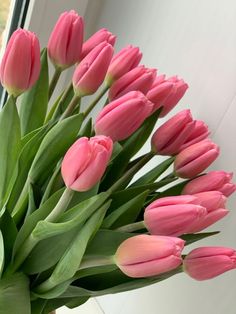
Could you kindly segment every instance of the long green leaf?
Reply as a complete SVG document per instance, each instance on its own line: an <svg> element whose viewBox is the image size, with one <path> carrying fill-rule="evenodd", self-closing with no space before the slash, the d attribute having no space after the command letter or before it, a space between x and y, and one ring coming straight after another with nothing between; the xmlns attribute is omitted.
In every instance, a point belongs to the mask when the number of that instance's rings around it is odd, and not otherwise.
<svg viewBox="0 0 236 314"><path fill-rule="evenodd" d="M4 248L4 241L3 236L1 230L0 231L0 278L1 278L4 266L5 257Z"/></svg>

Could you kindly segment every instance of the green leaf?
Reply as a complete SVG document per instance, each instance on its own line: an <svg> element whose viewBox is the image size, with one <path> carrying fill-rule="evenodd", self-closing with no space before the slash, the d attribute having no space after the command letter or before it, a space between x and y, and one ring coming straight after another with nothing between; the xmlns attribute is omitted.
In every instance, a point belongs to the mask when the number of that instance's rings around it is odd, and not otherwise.
<svg viewBox="0 0 236 314"><path fill-rule="evenodd" d="M4 266L5 257L4 250L4 241L3 236L1 230L0 231L0 278L1 278Z"/></svg>
<svg viewBox="0 0 236 314"><path fill-rule="evenodd" d="M64 304L65 306L67 301L68 302L70 306L70 302L76 302L77 306L79 306L86 302L89 298L90 297L76 297L74 298L64 298L48 300L48 302L47 302L43 312L41 313L43 314L47 314L54 310L55 310L63 306Z"/></svg>
<svg viewBox="0 0 236 314"><path fill-rule="evenodd" d="M83 127L79 133L78 137L91 137L92 129L92 118L90 118Z"/></svg>
<svg viewBox="0 0 236 314"><path fill-rule="evenodd" d="M186 244L184 245L188 245L201 240L206 238L212 236L216 235L220 233L219 231L215 231L215 232L196 233L197 234L186 234L181 236L182 239L186 241Z"/></svg>
<svg viewBox="0 0 236 314"><path fill-rule="evenodd" d="M10 97L0 113L0 167L1 171L0 180L0 208L6 200L8 192L8 188L14 169L18 156L20 149L20 140L21 136L20 129L20 122L16 106L14 99Z"/></svg>
<svg viewBox="0 0 236 314"><path fill-rule="evenodd" d="M176 185L169 188L170 189L164 190L164 191L160 193L160 197L171 196L175 196L181 194L182 191L184 187L189 181L190 180L186 180L182 182L181 182Z"/></svg>
<svg viewBox="0 0 236 314"><path fill-rule="evenodd" d="M41 70L39 78L34 86L28 91L23 94L21 98L20 111L21 128L21 132L23 136L28 133L38 128L43 125L45 118L47 110L48 102L48 96L49 78L48 71L47 50L43 49L41 56Z"/></svg>

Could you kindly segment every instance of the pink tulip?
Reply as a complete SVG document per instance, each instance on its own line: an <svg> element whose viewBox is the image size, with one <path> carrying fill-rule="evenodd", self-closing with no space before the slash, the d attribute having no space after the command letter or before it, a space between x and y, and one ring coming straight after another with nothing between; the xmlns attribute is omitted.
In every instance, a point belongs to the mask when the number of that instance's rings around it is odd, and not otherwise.
<svg viewBox="0 0 236 314"><path fill-rule="evenodd" d="M157 129L152 138L152 147L155 152L160 155L175 155L183 149L204 139L210 134L207 127L202 121L194 120L191 115L190 110L183 110L174 116Z"/></svg>
<svg viewBox="0 0 236 314"><path fill-rule="evenodd" d="M103 109L98 116L95 123L95 130L96 134L102 134L111 137L113 141L118 141L123 140L128 137L140 127L143 122L150 114L152 110L153 106L141 92L136 91L134 92L130 92L123 96L115 100L103 108Z"/></svg>
<svg viewBox="0 0 236 314"><path fill-rule="evenodd" d="M102 42L106 42L113 46L114 46L116 40L116 36L114 35L105 28L103 28L101 29L95 33L85 42L84 43L82 47L81 60L91 51Z"/></svg>
<svg viewBox="0 0 236 314"><path fill-rule="evenodd" d="M81 192L82 191L86 191L92 188L102 177L105 171L110 158L112 153L113 144L111 139L109 137L101 136L96 136L89 139L85 137L78 139L69 149L63 159L61 169L63 179L67 187L73 190Z"/></svg>
<svg viewBox="0 0 236 314"><path fill-rule="evenodd" d="M236 189L236 184L232 183L231 180L233 176L233 173L229 173L224 171L212 171L191 181L185 186L182 192L182 194L192 194L209 191L219 191L223 193L227 197L231 195Z"/></svg>
<svg viewBox="0 0 236 314"><path fill-rule="evenodd" d="M82 17L77 14L74 10L70 10L72 11L62 13L59 18L50 36L48 44L48 53L51 60L54 65L62 69L69 67L79 61L82 47L84 30L84 22Z"/></svg>
<svg viewBox="0 0 236 314"><path fill-rule="evenodd" d="M118 79L126 73L133 69L134 68L138 65L142 57L142 53L140 52L139 48L128 45L128 46L119 51L113 58L109 67L106 78L106 82L108 86L111 86L114 81Z"/></svg>
<svg viewBox="0 0 236 314"><path fill-rule="evenodd" d="M162 75L157 77L148 93L147 94L147 98L154 103L154 107L153 111L155 111L160 108L163 107L161 113L160 112L160 117L164 117L166 115L171 111L184 95L187 89L188 89L188 85L185 83L183 79L179 79L177 76L169 78L170 79L165 80L165 75Z"/></svg>
<svg viewBox="0 0 236 314"><path fill-rule="evenodd" d="M197 204L198 202L196 197L192 196L174 196L172 197L167 197L159 199L150 204L145 210L144 217L144 224L150 233L154 235L177 236L187 233L191 230L192 226L201 221L205 217L207 213L206 208Z"/></svg>
<svg viewBox="0 0 236 314"><path fill-rule="evenodd" d="M116 263L123 273L130 277L136 278L154 276L170 271L178 267L182 262L181 253L183 249L185 242L181 239L173 237L157 236L146 235L142 234L130 238L124 241L119 247L116 253L115 257Z"/></svg>
<svg viewBox="0 0 236 314"><path fill-rule="evenodd" d="M195 249L188 254L185 258L183 262L184 270L189 276L199 281L206 280L213 278L225 272L236 268L236 252L234 249L223 247L201 247L196 249Z"/></svg>
<svg viewBox="0 0 236 314"><path fill-rule="evenodd" d="M174 162L174 166L175 172L179 177L184 178L190 178L195 176L199 174L203 171L218 157L219 153L219 147L210 140L204 140L200 142L192 145L188 147L179 153L176 158Z"/></svg>
<svg viewBox="0 0 236 314"><path fill-rule="evenodd" d="M34 85L37 80L39 76L40 70L40 50L38 38L36 37L34 33L21 29L17 29L12 35L9 41L2 59L0 67L0 79L2 84L6 89L10 95L17 96Z"/></svg>
<svg viewBox="0 0 236 314"><path fill-rule="evenodd" d="M103 42L93 49L81 62L77 67L75 71L72 79L74 88L76 94L81 97L87 95L95 93L104 80L105 76L113 54L113 48L109 43Z"/></svg>
<svg viewBox="0 0 236 314"><path fill-rule="evenodd" d="M150 69L146 68L143 66L138 66L127 73L125 74L116 81L114 83L111 87L109 91L109 99L110 101L114 100L114 99L122 96L128 92L131 91L140 91L144 94L146 94L151 86L155 78L156 74L156 70L154 69Z"/></svg>

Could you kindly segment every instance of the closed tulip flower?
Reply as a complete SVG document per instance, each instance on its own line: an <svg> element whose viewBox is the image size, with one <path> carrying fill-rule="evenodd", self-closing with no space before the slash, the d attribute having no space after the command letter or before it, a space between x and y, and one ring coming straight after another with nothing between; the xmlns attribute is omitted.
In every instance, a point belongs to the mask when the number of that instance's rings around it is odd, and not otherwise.
<svg viewBox="0 0 236 314"><path fill-rule="evenodd" d="M80 58L83 41L84 27L84 22L82 17L78 15L75 11L71 10L71 11L62 13L59 18L50 36L48 44L48 54L52 62L55 66L59 68L64 69L78 62Z"/></svg>
<svg viewBox="0 0 236 314"><path fill-rule="evenodd" d="M21 29L17 29L12 35L9 41L2 59L0 67L0 77L2 85L4 86L10 95L17 96L33 86L37 80L39 76L40 70L40 48L38 39L33 32Z"/></svg>
<svg viewBox="0 0 236 314"><path fill-rule="evenodd" d="M98 45L103 42L106 42L113 46L114 46L116 40L116 36L114 35L105 28L102 28L94 34L86 41L84 43L82 47L82 51L80 59L82 59L91 51Z"/></svg>
<svg viewBox="0 0 236 314"><path fill-rule="evenodd" d="M119 247L116 253L115 257L116 263L123 273L130 277L136 278L154 276L170 271L180 266L182 262L181 253L183 249L185 242L181 239L173 237L169 237L145 235L145 234L132 237L124 241Z"/></svg>
<svg viewBox="0 0 236 314"><path fill-rule="evenodd" d="M208 127L201 121L193 120L190 110L183 110L174 116L157 129L152 138L152 148L155 153L162 155L175 155L183 149L204 139L209 135Z"/></svg>
<svg viewBox="0 0 236 314"><path fill-rule="evenodd" d="M106 169L108 163L110 159L112 152L113 144L111 139L107 137L103 136L97 136L90 138L83 137L77 140L69 149L63 159L62 164L61 170L63 179L67 187L73 190L81 192L82 191L86 191L92 188L102 177Z"/></svg>
<svg viewBox="0 0 236 314"><path fill-rule="evenodd" d="M113 48L109 43L103 42L93 49L81 62L76 68L72 79L75 92L79 97L95 93L104 80L109 65L113 54Z"/></svg>
<svg viewBox="0 0 236 314"><path fill-rule="evenodd" d="M236 189L236 184L235 184L231 182L233 175L233 173L229 173L224 171L212 171L191 181L185 186L182 192L182 194L192 194L209 191L219 191L223 193L226 197L230 196Z"/></svg>
<svg viewBox="0 0 236 314"><path fill-rule="evenodd" d="M201 281L211 279L220 275L230 270L236 269L236 252L234 249L223 247L201 247L196 249L195 249L188 254L185 258L183 262L183 267L185 272L191 277L197 280Z"/></svg>
<svg viewBox="0 0 236 314"><path fill-rule="evenodd" d="M146 97L140 92L134 91L136 92L130 92L123 96L115 100L103 108L103 109L98 116L95 123L95 130L96 134L102 134L111 137L113 141L118 141L123 140L128 137L134 132L138 129L145 119L149 116L151 112L153 107L152 103L148 101Z"/></svg>
<svg viewBox="0 0 236 314"><path fill-rule="evenodd" d="M109 67L106 78L106 82L108 86L111 86L113 82L134 68L138 65L142 57L142 53L140 51L138 47L134 47L130 45L128 45L128 46L119 51L113 58Z"/></svg>
<svg viewBox="0 0 236 314"><path fill-rule="evenodd" d="M218 157L219 153L219 147L210 140L204 140L188 147L179 153L176 158L174 162L174 166L175 172L179 177L186 178L190 178L195 176L199 174L203 171Z"/></svg>
<svg viewBox="0 0 236 314"><path fill-rule="evenodd" d="M151 86L155 78L156 74L156 70L154 69L150 69L146 68L143 66L138 66L122 76L121 78L114 82L109 91L109 100L111 101L116 98L123 96L125 94L130 91L140 91L144 94L146 94Z"/></svg>

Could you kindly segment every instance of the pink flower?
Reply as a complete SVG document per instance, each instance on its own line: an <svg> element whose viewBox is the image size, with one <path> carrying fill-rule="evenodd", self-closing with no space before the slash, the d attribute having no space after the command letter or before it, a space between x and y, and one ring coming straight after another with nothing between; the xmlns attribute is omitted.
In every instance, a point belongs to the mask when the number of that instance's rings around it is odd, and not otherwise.
<svg viewBox="0 0 236 314"><path fill-rule="evenodd" d="M21 29L17 29L12 35L9 41L2 59L0 67L0 77L2 85L5 87L10 95L17 96L34 85L37 80L39 76L40 70L40 50L38 38L36 37L34 33Z"/></svg>
<svg viewBox="0 0 236 314"><path fill-rule="evenodd" d="M210 279L215 277L225 272L236 268L236 252L234 249L223 247L201 247L196 249L195 249L189 253L186 257L183 262L184 267L184 271L190 276L195 279L201 281Z"/></svg>
<svg viewBox="0 0 236 314"><path fill-rule="evenodd" d="M103 28L101 29L95 33L83 44L82 49L81 57L80 58L82 59L91 51L98 45L103 42L106 42L113 46L114 46L116 40L116 36L114 35L105 28Z"/></svg>
<svg viewBox="0 0 236 314"><path fill-rule="evenodd" d="M108 163L110 159L112 152L113 144L111 139L107 137L103 136L96 136L89 139L85 137L78 139L69 149L63 159L61 169L63 179L67 187L73 190L81 192L82 191L86 191L92 188L102 177L106 169Z"/></svg>
<svg viewBox="0 0 236 314"><path fill-rule="evenodd" d="M174 162L174 168L176 173L179 177L186 178L190 178L195 176L199 174L203 171L218 157L219 153L219 147L210 140L204 140L200 142L192 145L188 147L179 153L176 158Z"/></svg>
<svg viewBox="0 0 236 314"><path fill-rule="evenodd" d="M81 62L76 68L72 79L74 88L76 94L81 97L87 95L95 93L104 80L105 76L113 54L113 47L109 44L105 42L102 42L89 53Z"/></svg>
<svg viewBox="0 0 236 314"><path fill-rule="evenodd" d="M59 18L50 36L48 44L48 53L51 60L54 65L63 69L69 67L79 61L82 47L84 30L84 22L82 17L77 14L74 10L70 10L72 11L62 13Z"/></svg>
<svg viewBox="0 0 236 314"><path fill-rule="evenodd" d="M135 91L137 92L130 92L123 96L115 100L103 108L103 109L98 116L95 123L95 130L96 134L102 134L111 137L113 141L118 141L123 140L128 137L140 127L143 122L150 114L152 110L153 106L141 92Z"/></svg>
<svg viewBox="0 0 236 314"><path fill-rule="evenodd" d="M172 237L154 236L141 234L130 238L124 241L119 247L116 253L115 258L117 266L121 269L121 271L127 275L127 276L136 278L154 276L167 272L176 268L182 263L181 253L183 249L185 242L178 238Z"/></svg>
<svg viewBox="0 0 236 314"><path fill-rule="evenodd" d="M111 87L109 91L109 100L111 101L116 98L123 96L125 94L130 91L141 91L145 95L151 86L155 78L156 74L156 70L154 69L150 69L146 68L143 66L138 66L127 73L125 74L116 81L114 83Z"/></svg>
<svg viewBox="0 0 236 314"><path fill-rule="evenodd" d="M236 189L236 184L232 183L231 180L233 176L233 173L229 173L224 171L212 171L191 181L185 186L182 192L182 194L192 194L209 191L219 191L223 193L227 197L231 195Z"/></svg>

